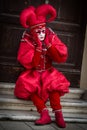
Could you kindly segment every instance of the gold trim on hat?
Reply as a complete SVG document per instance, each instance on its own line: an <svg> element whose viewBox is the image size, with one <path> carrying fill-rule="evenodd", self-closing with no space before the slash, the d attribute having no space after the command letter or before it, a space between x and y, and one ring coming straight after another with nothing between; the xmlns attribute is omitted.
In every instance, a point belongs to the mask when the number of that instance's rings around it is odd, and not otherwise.
<svg viewBox="0 0 87 130"><path fill-rule="evenodd" d="M35 28L35 27L45 25L47 23L40 23L42 24L37 24L30 27L30 29Z"/></svg>

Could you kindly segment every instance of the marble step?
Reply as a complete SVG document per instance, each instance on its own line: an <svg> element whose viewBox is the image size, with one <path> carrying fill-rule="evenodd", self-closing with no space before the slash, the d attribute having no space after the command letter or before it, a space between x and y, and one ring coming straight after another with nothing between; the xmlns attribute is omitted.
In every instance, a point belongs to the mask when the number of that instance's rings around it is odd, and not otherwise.
<svg viewBox="0 0 87 130"><path fill-rule="evenodd" d="M6 95L4 94L13 95L14 91L15 83L6 83L0 82L0 95L4 95L2 94ZM64 98L69 99L80 99L84 93L84 90L82 90L78 88L70 88L70 92L61 98L66 99Z"/></svg>
<svg viewBox="0 0 87 130"><path fill-rule="evenodd" d="M14 87L15 87L15 83L12 83L0 82L0 96L2 94L6 94L13 95Z"/></svg>
<svg viewBox="0 0 87 130"><path fill-rule="evenodd" d="M19 110L0 110L0 120L15 120L19 121L17 120L22 121L22 120L25 121L34 121L39 118L40 115L38 115L40 114L35 111L31 111L21 110L23 111ZM83 123L87 123L87 114L82 114L74 113L76 114L68 113L64 113L63 111L64 120L67 122L75 122L73 123L78 122ZM55 120L55 116L54 113L50 112L50 115L53 122Z"/></svg>
<svg viewBox="0 0 87 130"><path fill-rule="evenodd" d="M18 99L16 98L12 95L0 95L0 111L1 109L10 110L25 110L32 111L36 111L36 108L31 101L27 101ZM87 102L82 100L72 99L61 99L61 103L63 108L63 112L66 113L73 113L71 114L75 113L82 114L87 114ZM49 100L46 104L49 110L50 112L51 110Z"/></svg>

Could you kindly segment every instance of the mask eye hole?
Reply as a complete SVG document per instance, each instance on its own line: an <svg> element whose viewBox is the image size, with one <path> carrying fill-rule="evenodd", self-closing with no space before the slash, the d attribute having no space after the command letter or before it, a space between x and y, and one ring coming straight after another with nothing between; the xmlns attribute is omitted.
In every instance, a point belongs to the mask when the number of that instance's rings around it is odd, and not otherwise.
<svg viewBox="0 0 87 130"><path fill-rule="evenodd" d="M41 29L43 30L36 30L36 33L40 34L41 32L44 33L45 33L45 29Z"/></svg>
<svg viewBox="0 0 87 130"><path fill-rule="evenodd" d="M36 33L40 34L42 32L40 30L36 30Z"/></svg>
<svg viewBox="0 0 87 130"><path fill-rule="evenodd" d="M42 30L42 33L45 33L45 30Z"/></svg>

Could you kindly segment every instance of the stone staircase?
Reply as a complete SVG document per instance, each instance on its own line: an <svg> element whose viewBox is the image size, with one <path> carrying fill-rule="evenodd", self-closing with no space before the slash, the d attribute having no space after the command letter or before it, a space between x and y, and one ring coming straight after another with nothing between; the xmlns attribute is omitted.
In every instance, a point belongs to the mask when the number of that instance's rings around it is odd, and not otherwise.
<svg viewBox="0 0 87 130"><path fill-rule="evenodd" d="M18 120L28 120L32 121L37 119L39 115L36 111L36 109L31 101L27 101L19 99L16 98L13 93L15 84L13 83L0 83L0 119ZM84 90L79 89L75 88L71 88L73 89L70 89L70 93L65 95L66 96L61 97L61 103L63 107L63 111L64 117L67 122L87 122L87 102L84 100L82 100L82 95L84 94ZM54 113L52 113L52 111L50 107L49 100L47 103L47 106L50 112L50 114L52 118L53 121L54 119Z"/></svg>

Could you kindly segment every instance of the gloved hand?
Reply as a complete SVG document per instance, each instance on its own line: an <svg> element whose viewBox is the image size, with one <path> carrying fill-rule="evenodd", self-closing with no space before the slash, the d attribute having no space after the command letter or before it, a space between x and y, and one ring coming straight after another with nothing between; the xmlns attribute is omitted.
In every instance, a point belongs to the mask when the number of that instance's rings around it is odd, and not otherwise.
<svg viewBox="0 0 87 130"><path fill-rule="evenodd" d="M33 38L35 41L37 45L36 48L33 59L32 63L34 67L37 67L40 61L40 57L42 52L42 42L40 41L36 32L33 33Z"/></svg>
<svg viewBox="0 0 87 130"><path fill-rule="evenodd" d="M40 41L36 32L33 32L33 37L37 45L37 49L38 47L41 51L42 49L42 42Z"/></svg>
<svg viewBox="0 0 87 130"><path fill-rule="evenodd" d="M49 47L51 47L51 38L52 40L51 34L50 36L48 30L46 30L46 36L44 41L48 50Z"/></svg>

